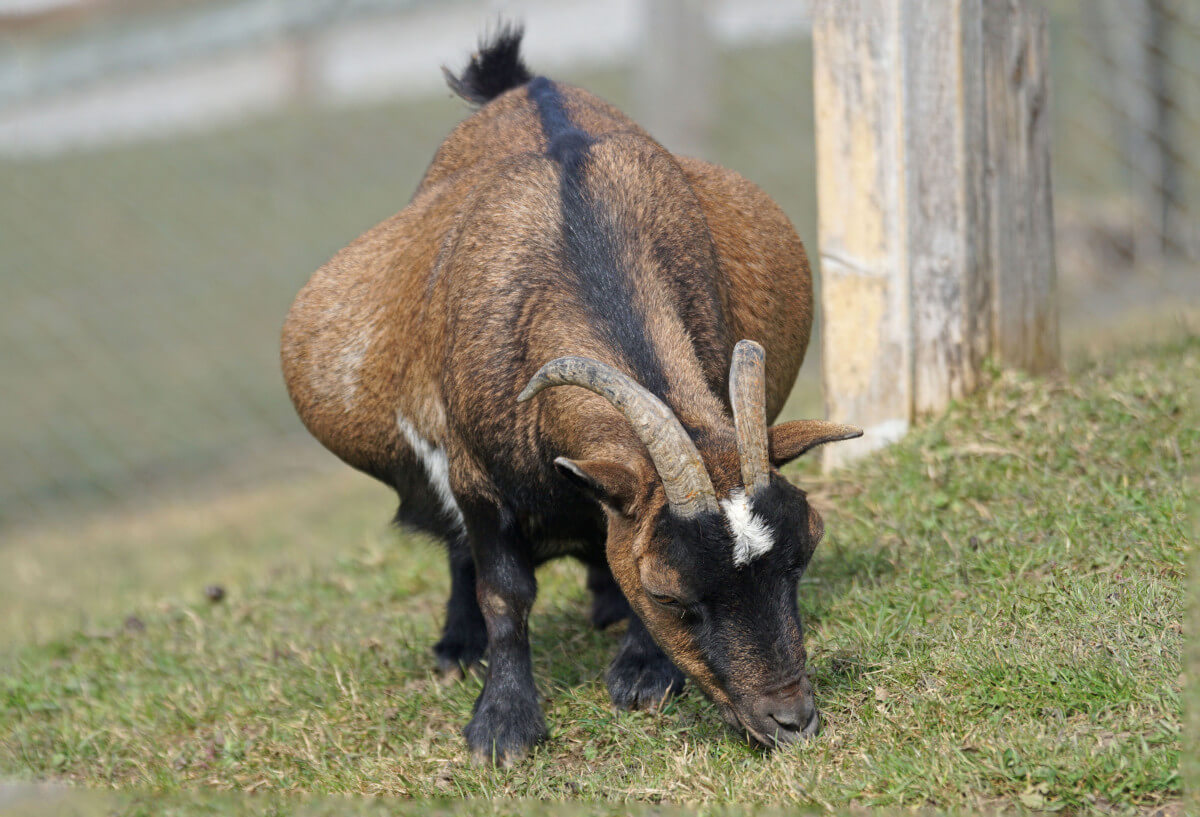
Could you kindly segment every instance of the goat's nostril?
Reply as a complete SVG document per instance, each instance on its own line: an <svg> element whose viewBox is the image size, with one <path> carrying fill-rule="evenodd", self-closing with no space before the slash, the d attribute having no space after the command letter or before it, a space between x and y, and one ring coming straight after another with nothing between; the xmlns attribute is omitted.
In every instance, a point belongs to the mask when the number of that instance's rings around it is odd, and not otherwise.
<svg viewBox="0 0 1200 817"><path fill-rule="evenodd" d="M793 743L815 734L820 725L812 695L793 694L785 696L767 695L760 698L753 709L753 721L757 723L757 730L763 737L763 742L769 745L780 745Z"/></svg>
<svg viewBox="0 0 1200 817"><path fill-rule="evenodd" d="M797 696L788 700L778 701L772 706L767 709L768 723L774 723L780 732L797 733L807 729L817 711L811 701Z"/></svg>
<svg viewBox="0 0 1200 817"><path fill-rule="evenodd" d="M802 734L807 737L813 737L819 733L821 726L821 718L818 710L815 707L811 709L811 714L802 730Z"/></svg>
<svg viewBox="0 0 1200 817"><path fill-rule="evenodd" d="M785 710L770 713L770 717L781 729L789 731L797 731L801 729L802 725L798 712Z"/></svg>
<svg viewBox="0 0 1200 817"><path fill-rule="evenodd" d="M820 727L820 719L814 703L809 696L797 696L782 700L776 699L759 710L763 729L768 732L776 744L788 744L816 735Z"/></svg>

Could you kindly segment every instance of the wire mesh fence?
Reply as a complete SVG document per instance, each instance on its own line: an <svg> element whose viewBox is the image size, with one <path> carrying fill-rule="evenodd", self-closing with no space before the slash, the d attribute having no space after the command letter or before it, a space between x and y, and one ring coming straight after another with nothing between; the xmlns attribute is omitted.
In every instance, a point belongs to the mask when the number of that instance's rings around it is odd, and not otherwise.
<svg viewBox="0 0 1200 817"><path fill-rule="evenodd" d="M1061 237L1068 266L1076 260L1071 252L1085 252L1083 262L1101 271L1125 273L1195 261L1200 254L1200 233L1195 202L1200 183L1200 156L1196 149L1200 128L1200 8L1182 0L1100 0L1094 4L1061 5L1072 13L1060 16L1058 36L1053 42L1055 82L1056 176Z"/></svg>
<svg viewBox="0 0 1200 817"><path fill-rule="evenodd" d="M310 273L355 235L404 206L439 141L468 110L437 84L440 64L464 61L478 31L497 16L495 3L283 3L272 0L193 0L166 5L110 2L39 18L0 17L0 31L21 58L0 64L0 384L0 529L67 517L81 509L144 499L237 467L262 476L323 459L295 419L277 369L277 334L291 299ZM1167 0L1052 5L1056 213L1063 284L1083 293L1115 281L1136 281L1147 298L1196 277L1200 50L1200 26L1194 4ZM811 56L806 3L714 3L689 6L703 17L699 35L711 52L703 87L691 96L686 148L738 170L777 198L816 257ZM515 9L526 20L531 64L562 79L586 86L632 113L672 146L669 89L656 101L638 93L657 69L645 55L672 32L645 30L642 1L610 4L528 3ZM129 52L174 32L187 32L187 47ZM816 352L805 365L807 406L818 408ZM238 38L230 10L254 15L256 35ZM1125 19L1134 6L1142 10L1135 26ZM1066 298L1064 310L1088 308Z"/></svg>

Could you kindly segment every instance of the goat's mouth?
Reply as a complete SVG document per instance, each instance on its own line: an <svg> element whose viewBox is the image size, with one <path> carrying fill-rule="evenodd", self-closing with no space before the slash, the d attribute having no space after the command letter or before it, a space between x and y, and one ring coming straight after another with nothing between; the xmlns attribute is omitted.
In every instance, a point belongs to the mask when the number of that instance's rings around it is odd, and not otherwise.
<svg viewBox="0 0 1200 817"><path fill-rule="evenodd" d="M720 706L720 713L723 719L731 729L752 744L768 750L813 738L820 732L822 721L818 710L813 706L808 721L799 728L789 724L773 723L769 725L761 723L749 713L741 713L732 706Z"/></svg>

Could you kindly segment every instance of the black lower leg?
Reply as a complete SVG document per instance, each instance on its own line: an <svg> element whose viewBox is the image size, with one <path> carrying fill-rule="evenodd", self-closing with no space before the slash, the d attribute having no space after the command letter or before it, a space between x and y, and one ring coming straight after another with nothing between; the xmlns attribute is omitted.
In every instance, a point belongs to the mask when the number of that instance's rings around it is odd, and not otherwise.
<svg viewBox="0 0 1200 817"><path fill-rule="evenodd" d="M622 591L614 578L608 564L588 564L587 586L592 594L592 601L590 619L594 629L604 629L630 616L631 609Z"/></svg>
<svg viewBox="0 0 1200 817"><path fill-rule="evenodd" d="M533 677L528 632L528 616L536 595L536 582L528 551L515 525L501 515L476 522L479 537L473 529L471 541L477 572L477 599L485 622L488 642L488 665L484 688L475 705L474 715L463 731L471 751L476 760L507 765L522 757L547 734Z"/></svg>
<svg viewBox="0 0 1200 817"><path fill-rule="evenodd" d="M630 615L628 628L617 654L606 673L606 681L612 702L619 709L653 710L658 708L670 697L682 691L686 679L653 640L637 615Z"/></svg>
<svg viewBox="0 0 1200 817"><path fill-rule="evenodd" d="M451 589L446 609L446 619L441 638L434 647L438 668L443 674L460 675L470 670L480 662L486 650L487 638L485 623L476 595L476 577L475 566L467 542L461 538L449 544L449 554Z"/></svg>

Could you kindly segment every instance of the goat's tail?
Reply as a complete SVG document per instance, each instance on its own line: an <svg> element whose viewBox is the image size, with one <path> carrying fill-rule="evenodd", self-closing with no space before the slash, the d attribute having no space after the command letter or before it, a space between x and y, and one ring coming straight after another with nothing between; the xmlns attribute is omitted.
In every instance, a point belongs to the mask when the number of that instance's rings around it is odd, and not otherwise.
<svg viewBox="0 0 1200 817"><path fill-rule="evenodd" d="M448 85L457 95L474 104L482 105L506 91L524 84L533 78L523 60L520 51L521 42L524 32L521 24L501 23L493 34L482 39L477 52L473 54L467 67L457 76L446 68L442 69Z"/></svg>

